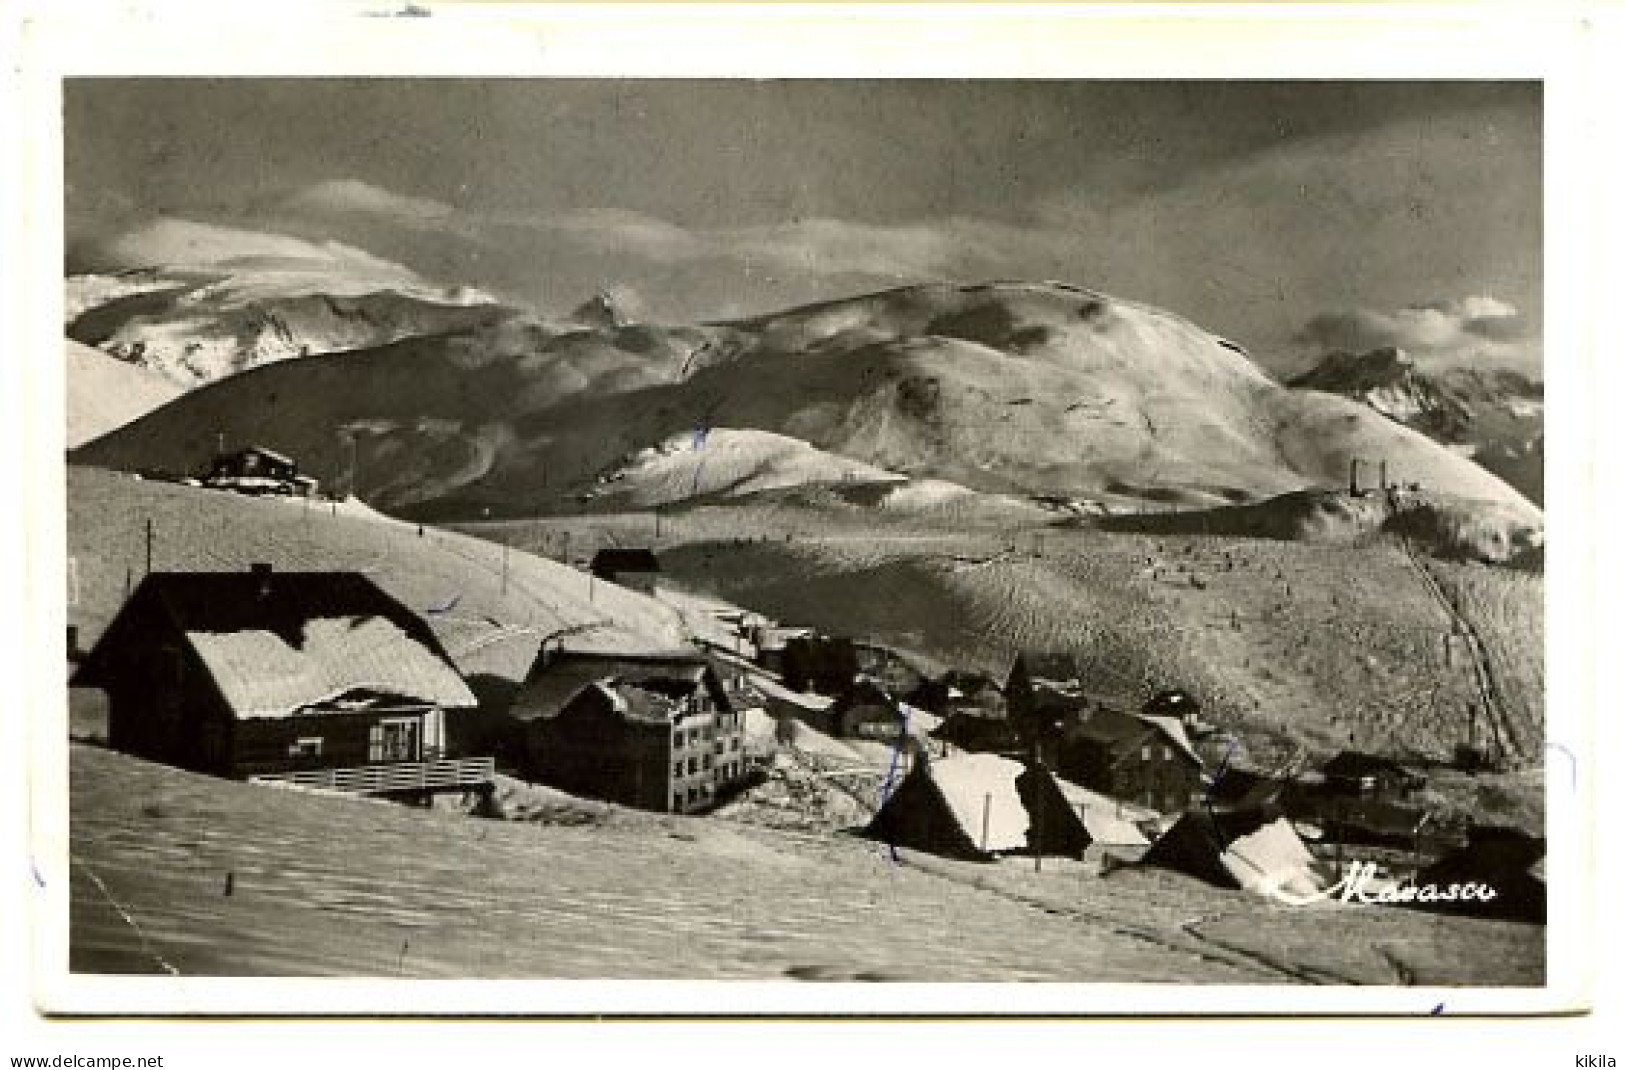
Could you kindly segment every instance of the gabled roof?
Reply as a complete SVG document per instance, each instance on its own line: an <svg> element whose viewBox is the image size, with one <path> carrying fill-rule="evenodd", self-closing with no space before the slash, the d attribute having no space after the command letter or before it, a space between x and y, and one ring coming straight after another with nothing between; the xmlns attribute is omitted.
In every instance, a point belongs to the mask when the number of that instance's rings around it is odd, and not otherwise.
<svg viewBox="0 0 1625 1070"><path fill-rule="evenodd" d="M1126 713L1109 706L1094 706L1084 717L1067 725L1063 731L1069 740L1084 741L1113 752L1124 751L1140 744L1148 734L1159 735L1198 766L1204 764L1177 717Z"/></svg>
<svg viewBox="0 0 1625 1070"><path fill-rule="evenodd" d="M1391 759L1382 756L1351 750L1345 750L1340 752L1322 766L1323 774L1330 777L1355 779L1367 776L1394 775L1413 780L1417 775Z"/></svg>
<svg viewBox="0 0 1625 1070"><path fill-rule="evenodd" d="M368 691L452 707L473 707L477 702L426 623L359 573L266 571L154 573L142 580L81 666L74 683L95 686L108 684L112 653L123 645L144 651L160 639L151 629L166 626L193 648L237 717L285 716L300 708L355 691Z"/></svg>
<svg viewBox="0 0 1625 1070"><path fill-rule="evenodd" d="M994 755L977 753L931 762L926 774L933 781L957 824L974 843L991 853L1026 848L1030 819L1016 786L1016 778L1026 770L1022 763Z"/></svg>
<svg viewBox="0 0 1625 1070"><path fill-rule="evenodd" d="M218 454L214 459L218 461L239 458L248 454L257 454L276 463L291 466L297 465L289 456L260 445L250 445Z"/></svg>
<svg viewBox="0 0 1625 1070"><path fill-rule="evenodd" d="M646 691L673 694L690 692L702 685L707 673L713 672L710 658L694 649L629 653L574 651L545 652L539 656L510 710L510 715L524 721L556 717L575 696L588 687L601 684L619 690L621 685L633 685Z"/></svg>
<svg viewBox="0 0 1625 1070"><path fill-rule="evenodd" d="M185 634L237 718L287 717L300 709L355 692L373 692L446 707L473 707L477 701L455 669L415 642L392 622L379 616L313 617L293 641L270 630L249 630L221 633L189 631Z"/></svg>
<svg viewBox="0 0 1625 1070"><path fill-rule="evenodd" d="M1190 739L1180 718L1176 716L1164 715L1138 714L1139 719L1154 726L1178 748L1198 765L1204 764Z"/></svg>
<svg viewBox="0 0 1625 1070"><path fill-rule="evenodd" d="M585 689L601 696L616 714L626 720L652 724L668 723L677 709L677 702L671 695L623 682L594 682Z"/></svg>
<svg viewBox="0 0 1625 1070"><path fill-rule="evenodd" d="M239 453L250 452L255 452L273 461L291 466L295 464L293 459L284 454L258 444L249 447L245 450L239 451Z"/></svg>
<svg viewBox="0 0 1625 1070"><path fill-rule="evenodd" d="M1086 740L1104 745L1114 750L1137 742L1148 734L1156 730L1155 726L1142 718L1108 707L1099 707L1089 712L1087 716L1068 726L1066 733L1070 738Z"/></svg>
<svg viewBox="0 0 1625 1070"><path fill-rule="evenodd" d="M1273 886L1297 894L1311 894L1325 884L1313 867L1313 859L1289 822L1271 807L1253 810L1211 811L1204 809L1188 811L1151 847L1142 860L1145 864L1178 870L1224 887L1264 891Z"/></svg>

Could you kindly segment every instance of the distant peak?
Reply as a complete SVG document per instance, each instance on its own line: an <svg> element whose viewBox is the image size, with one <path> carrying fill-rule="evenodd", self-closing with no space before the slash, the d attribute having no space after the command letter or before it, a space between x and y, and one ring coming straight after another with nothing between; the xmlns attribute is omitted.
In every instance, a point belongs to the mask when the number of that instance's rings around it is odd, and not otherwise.
<svg viewBox="0 0 1625 1070"><path fill-rule="evenodd" d="M609 290L601 290L573 311L570 318L583 326L602 329L618 329L626 326L632 321L614 295Z"/></svg>

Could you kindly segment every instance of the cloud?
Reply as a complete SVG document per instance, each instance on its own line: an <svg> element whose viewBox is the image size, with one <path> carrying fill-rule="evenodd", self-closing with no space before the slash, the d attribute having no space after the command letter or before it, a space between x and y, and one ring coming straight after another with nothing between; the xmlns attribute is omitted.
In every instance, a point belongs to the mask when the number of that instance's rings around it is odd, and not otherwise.
<svg viewBox="0 0 1625 1070"><path fill-rule="evenodd" d="M1456 299L1389 310L1359 308L1322 313L1312 318L1295 336L1295 342L1320 354L1334 350L1358 353L1385 347L1401 348L1415 357L1432 362L1539 363L1539 347L1526 320L1512 304L1489 295L1474 295Z"/></svg>
<svg viewBox="0 0 1625 1070"><path fill-rule="evenodd" d="M516 229L541 236L558 249L630 258L665 266L717 261L745 262L760 270L819 276L869 276L892 279L936 278L950 273L982 244L978 231L1001 229L999 224L970 219L950 219L931 223L884 225L821 217L742 227L690 228L646 213L619 209L601 209L562 215L469 212L434 199L398 193L364 181L349 178L320 181L280 198L271 205L270 215L294 232L314 232L313 223L339 224L346 233L375 237L380 229L433 232L492 247L511 240Z"/></svg>
<svg viewBox="0 0 1625 1070"><path fill-rule="evenodd" d="M384 258L353 245L333 240L312 240L273 231L247 229L172 217L159 217L100 242L87 255L86 270L109 271L154 266L172 270L216 274L230 280L225 284L243 298L311 293L350 297L389 289L430 300L467 304L491 302L491 296L470 286L440 287L404 264Z"/></svg>
<svg viewBox="0 0 1625 1070"><path fill-rule="evenodd" d="M759 268L813 276L861 275L896 279L938 277L951 271L967 252L963 237L940 225L875 225L830 218L809 218L777 224L727 228L686 228L646 214L623 211L598 211L568 216L509 221L553 234L598 253L617 253L667 265L726 260L746 262Z"/></svg>
<svg viewBox="0 0 1625 1070"><path fill-rule="evenodd" d="M421 282L411 269L373 255L356 247L332 240L318 242L273 232L236 228L172 217L161 217L103 243L102 252L117 267L160 265L182 271L269 265L355 272Z"/></svg>
<svg viewBox="0 0 1625 1070"><path fill-rule="evenodd" d="M400 194L360 180L346 178L322 181L299 189L278 203L280 211L298 216L367 215L382 218L403 226L436 229L465 226L457 209L450 205L430 198Z"/></svg>

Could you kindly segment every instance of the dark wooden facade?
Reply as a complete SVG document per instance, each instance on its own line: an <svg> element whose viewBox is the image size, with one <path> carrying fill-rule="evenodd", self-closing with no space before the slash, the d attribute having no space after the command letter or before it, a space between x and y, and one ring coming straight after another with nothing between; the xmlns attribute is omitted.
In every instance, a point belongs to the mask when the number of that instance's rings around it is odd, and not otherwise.
<svg viewBox="0 0 1625 1070"><path fill-rule="evenodd" d="M1112 798L1136 803L1165 812L1179 812L1203 798L1202 762L1154 724L1109 708L1098 708L1066 722L1044 746L1057 776Z"/></svg>
<svg viewBox="0 0 1625 1070"><path fill-rule="evenodd" d="M832 734L842 738L860 738L892 743L901 739L905 731L904 715L897 701L878 683L865 679L859 679L827 711Z"/></svg>
<svg viewBox="0 0 1625 1070"><path fill-rule="evenodd" d="M357 573L277 573L259 566L247 573L152 574L142 582L81 665L71 683L104 689L108 696L108 744L116 750L198 772L240 778L312 773L317 770L431 761L460 756L445 746L448 710L454 717L472 709L474 701L426 624ZM188 633L228 634L246 632L296 635L311 619L333 616L359 620L382 618L393 624L398 647L382 653L389 658L426 660L444 690L447 679L455 682L454 702L435 694L383 693L364 686L343 689L271 714L254 714L235 707L221 681ZM251 677L258 667L251 664L234 670Z"/></svg>
<svg viewBox="0 0 1625 1070"><path fill-rule="evenodd" d="M842 637L814 635L793 637L786 642L783 658L782 674L786 686L793 690L838 697L850 688L860 672L860 664L856 647L850 639Z"/></svg>
<svg viewBox="0 0 1625 1070"><path fill-rule="evenodd" d="M1032 754L1040 754L1042 743L1082 706L1080 670L1071 654L1042 651L1021 651L1014 657L1004 690L1012 730Z"/></svg>
<svg viewBox="0 0 1625 1070"><path fill-rule="evenodd" d="M236 490L248 493L261 493L313 495L318 485L314 478L300 473L297 463L290 457L261 446L251 446L214 456L204 482L213 487Z"/></svg>

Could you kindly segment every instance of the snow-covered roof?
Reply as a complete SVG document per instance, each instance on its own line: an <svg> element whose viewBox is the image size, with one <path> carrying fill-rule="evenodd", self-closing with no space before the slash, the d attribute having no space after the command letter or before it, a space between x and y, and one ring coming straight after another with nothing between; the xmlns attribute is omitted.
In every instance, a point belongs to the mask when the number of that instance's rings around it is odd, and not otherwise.
<svg viewBox="0 0 1625 1070"><path fill-rule="evenodd" d="M1220 856L1220 862L1244 889L1267 892L1274 887L1298 895L1312 894L1321 888L1322 882L1312 868L1313 857L1285 817L1261 825L1252 832L1233 839Z"/></svg>
<svg viewBox="0 0 1625 1070"><path fill-rule="evenodd" d="M976 846L990 852L1025 849L1030 818L1016 787L1016 779L1024 770L1022 763L990 754L972 753L935 761L930 764L928 774L938 789L956 821Z"/></svg>
<svg viewBox="0 0 1625 1070"><path fill-rule="evenodd" d="M831 697L806 693L793 690L763 675L752 675L749 682L766 697L817 712L826 710L836 701Z"/></svg>
<svg viewBox="0 0 1625 1070"><path fill-rule="evenodd" d="M253 629L225 632L187 631L186 636L236 715L245 718L285 717L305 707L356 691L369 691L447 707L474 707L478 702L461 677L450 665L387 619L377 616L340 616L306 620L294 641L274 631Z"/></svg>
<svg viewBox="0 0 1625 1070"><path fill-rule="evenodd" d="M1158 728L1199 765L1203 764L1191 741L1182 722L1178 717L1161 715L1139 714L1140 719L1154 725Z"/></svg>

